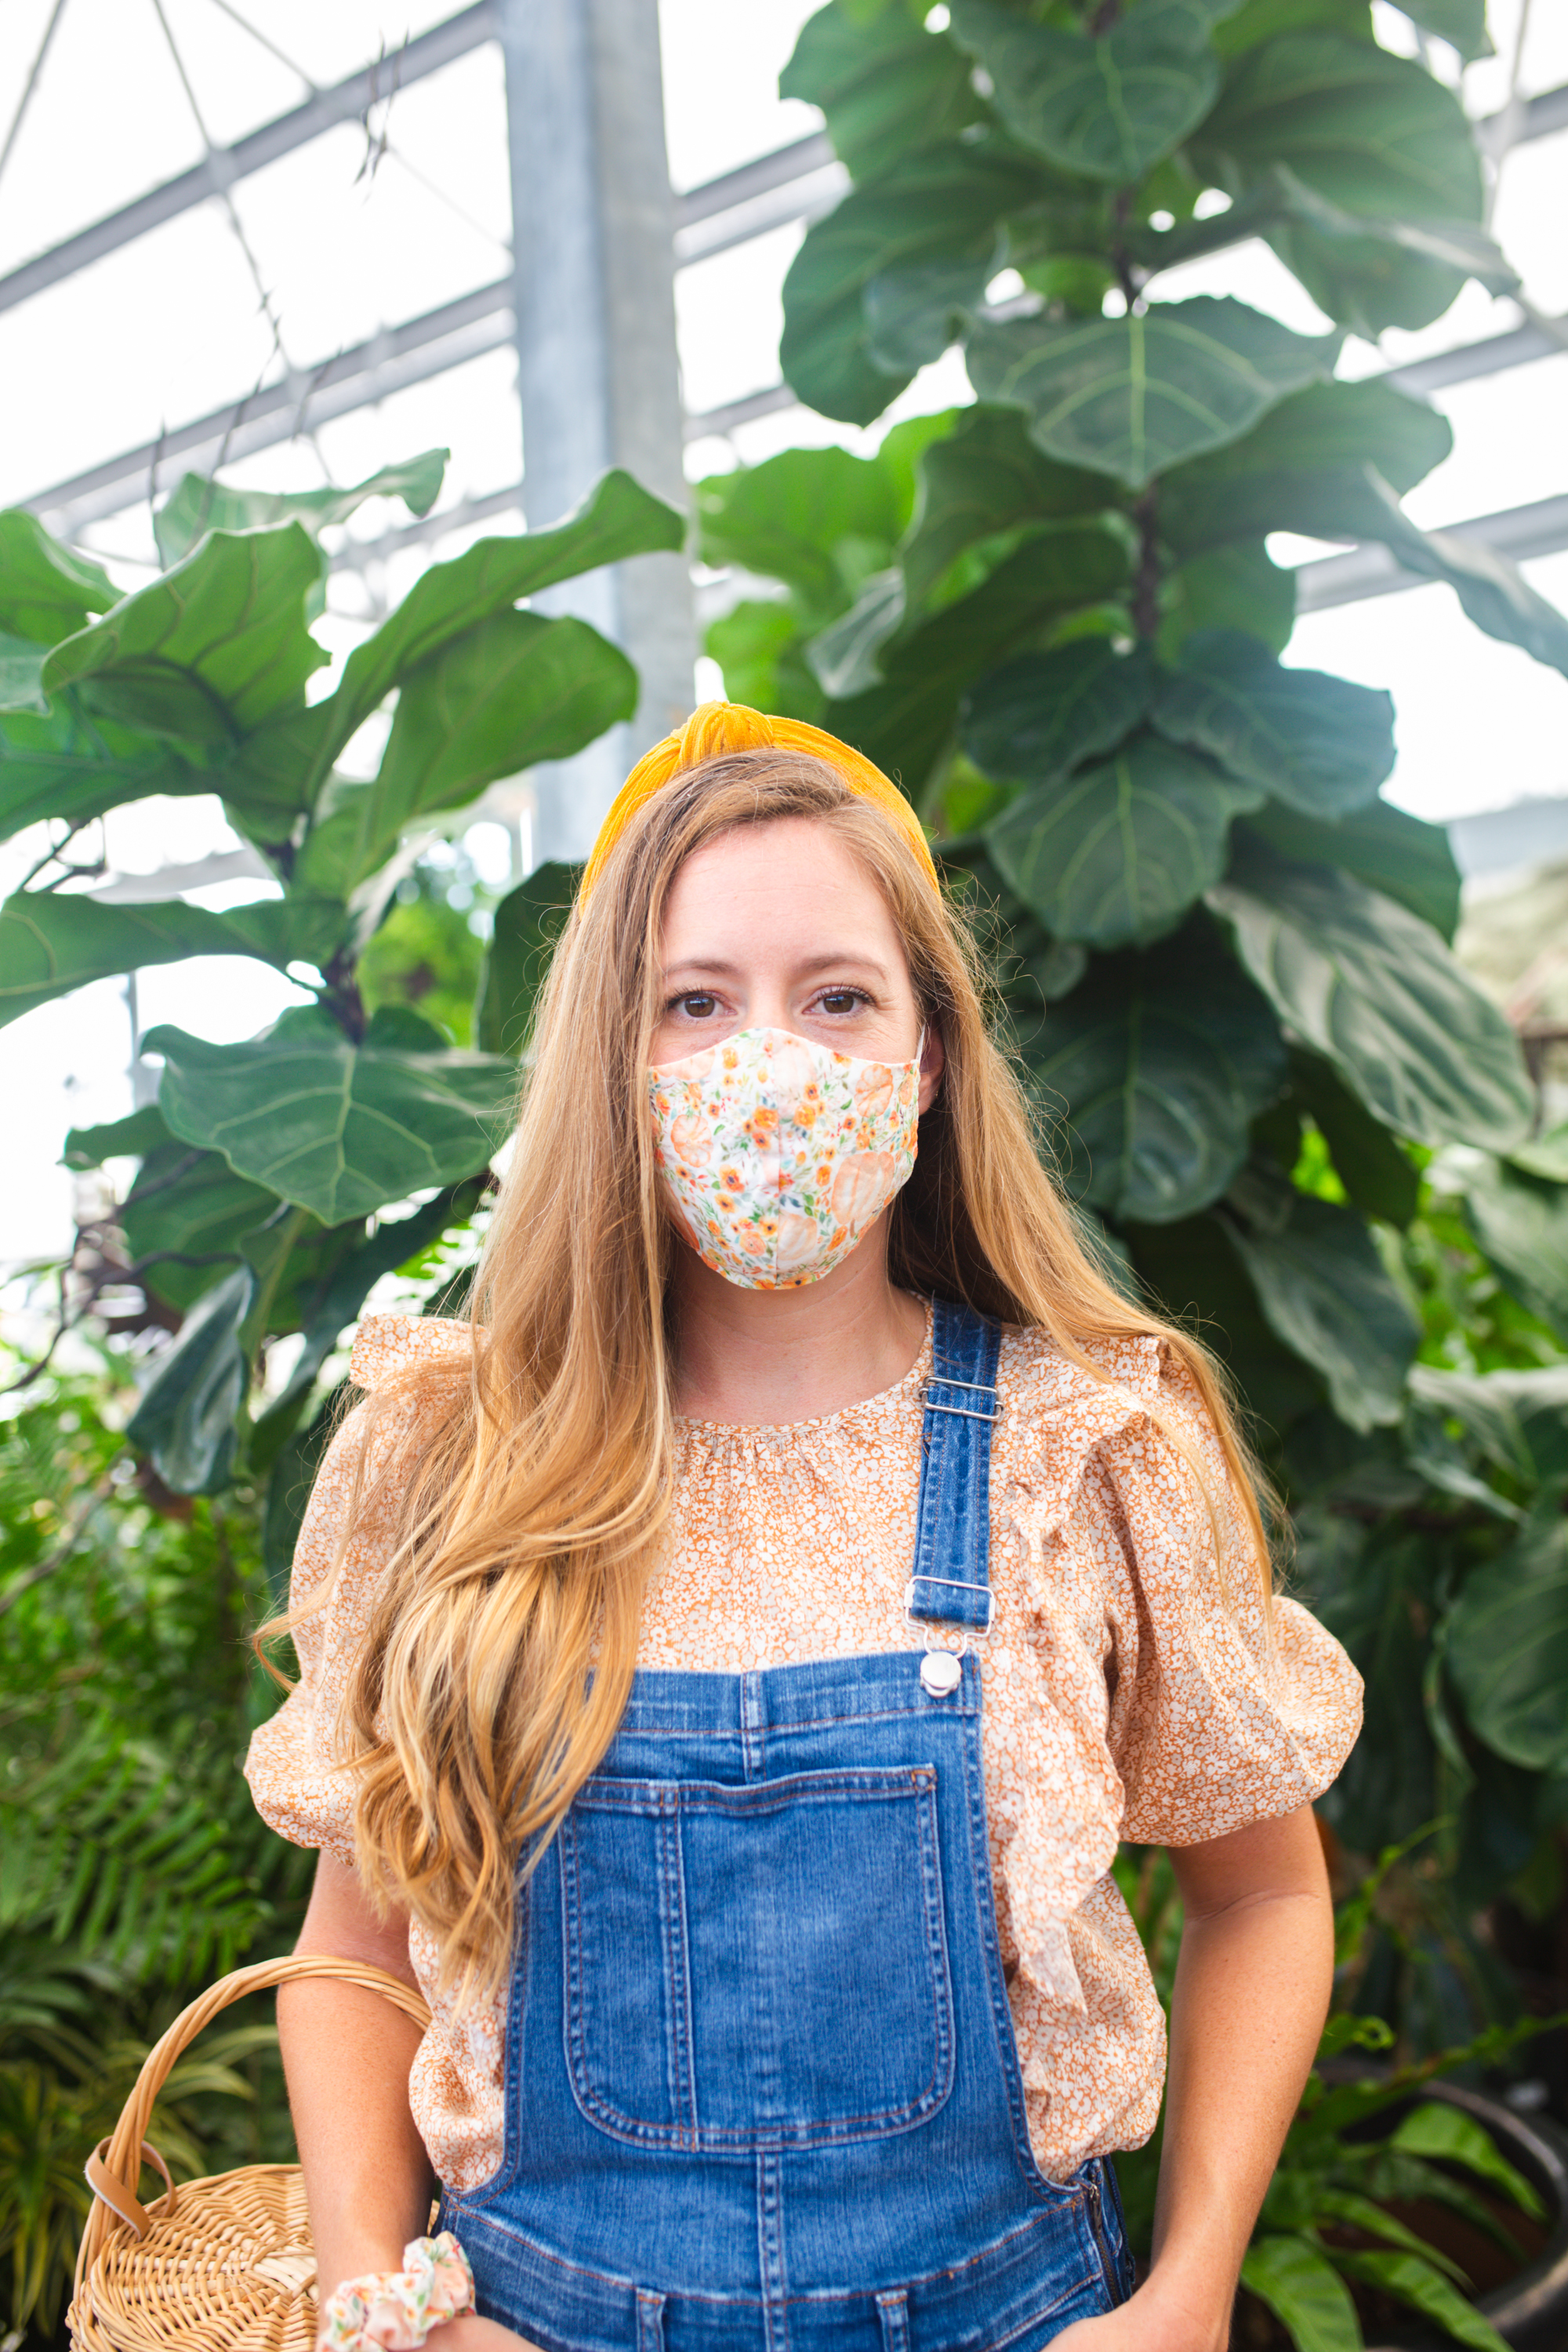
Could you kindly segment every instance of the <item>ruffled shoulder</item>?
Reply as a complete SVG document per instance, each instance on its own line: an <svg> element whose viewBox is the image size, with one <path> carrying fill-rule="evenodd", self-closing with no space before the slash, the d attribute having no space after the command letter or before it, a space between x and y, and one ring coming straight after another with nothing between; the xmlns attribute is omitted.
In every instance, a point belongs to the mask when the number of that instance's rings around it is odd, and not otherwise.
<svg viewBox="0 0 1568 2352"><path fill-rule="evenodd" d="M1042 1329L1010 1327L1005 1331L997 1378L1000 1415L994 1454L993 1497L1004 1521L1012 1523L1038 1565L1042 1548L1071 1510L1093 1458L1110 1444L1155 1419L1166 1418L1187 1403L1165 1340L1156 1333L1136 1333L1083 1343L1089 1366L1073 1362Z"/></svg>
<svg viewBox="0 0 1568 2352"><path fill-rule="evenodd" d="M471 1326L465 1320L446 1318L379 1315L366 1318L358 1328L351 1356L349 1378L353 1384L369 1392L385 1386L400 1375L432 1364L452 1369L468 1360L472 1343Z"/></svg>

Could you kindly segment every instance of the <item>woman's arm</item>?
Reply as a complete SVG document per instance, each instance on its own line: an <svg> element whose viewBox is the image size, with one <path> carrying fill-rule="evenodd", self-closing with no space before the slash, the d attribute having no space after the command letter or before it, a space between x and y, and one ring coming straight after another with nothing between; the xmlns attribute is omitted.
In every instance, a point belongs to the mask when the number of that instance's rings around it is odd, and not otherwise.
<svg viewBox="0 0 1568 2352"><path fill-rule="evenodd" d="M1077 2324L1057 2339L1065 2352L1224 2352L1242 2257L1319 2042L1331 1987L1334 1924L1321 1850L1310 1806L1291 1814L1171 1853L1186 1914L1173 1996L1163 2153L1150 2275L1130 2302L1108 2317Z"/></svg>
<svg viewBox="0 0 1568 2352"><path fill-rule="evenodd" d="M306 2184L321 2301L343 2280L364 2273L402 2270L405 2243L427 2232L435 2177L408 2106L408 2074L421 2038L416 2024L371 1990L324 1979L294 1982L279 1989L278 2021L295 2132ZM353 1871L323 1852L297 1950L330 1954L370 1964L414 1984L405 1914L378 1922ZM452 2323L434 2333L444 2352L513 2352L522 2340L493 2323L474 2318Z"/></svg>

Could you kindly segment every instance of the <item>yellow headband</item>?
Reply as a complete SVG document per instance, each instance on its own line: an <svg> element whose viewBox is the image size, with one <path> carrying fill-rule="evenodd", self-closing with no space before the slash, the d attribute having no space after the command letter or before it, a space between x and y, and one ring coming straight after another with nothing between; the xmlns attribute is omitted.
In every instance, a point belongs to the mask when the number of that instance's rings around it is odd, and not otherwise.
<svg viewBox="0 0 1568 2352"><path fill-rule="evenodd" d="M636 812L670 782L706 761L723 754L765 749L794 751L820 759L834 768L854 793L873 803L895 822L937 889L941 886L921 825L911 804L875 765L835 737L803 721L767 716L742 704L713 700L700 706L682 728L653 747L634 768L602 823L580 884L579 899L585 901L615 845Z"/></svg>

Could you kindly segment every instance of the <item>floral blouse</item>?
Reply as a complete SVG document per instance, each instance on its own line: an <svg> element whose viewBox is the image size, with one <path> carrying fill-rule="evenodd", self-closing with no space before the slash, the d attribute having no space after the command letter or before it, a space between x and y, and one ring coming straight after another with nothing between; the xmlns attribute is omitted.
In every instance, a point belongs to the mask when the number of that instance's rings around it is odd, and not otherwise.
<svg viewBox="0 0 1568 2352"><path fill-rule="evenodd" d="M1186 1465L1144 1409L1157 1396L1198 1448L1215 1495L1229 1494L1225 1459L1200 1399L1180 1363L1152 1336L1097 1347L1105 1381L1065 1361L1041 1331L1008 1328L1001 1350L990 1491L994 1631L980 1652L985 1777L994 1889L1034 2149L1043 2171L1063 2179L1091 2156L1142 2144L1154 2126L1164 2080L1164 2022L1135 1929L1110 1874L1119 1840L1181 1846L1287 1813L1319 1796L1340 1770L1360 1727L1360 1679L1339 1644L1294 1600L1277 1599L1269 1623L1256 1591L1224 1598L1207 1514ZM929 1330L921 1356L895 1388L837 1412L785 1427L679 1423L674 1509L646 1599L640 1665L722 1671L924 1646L902 1603L912 1560ZM324 1607L298 1629L301 1682L252 1741L246 1769L258 1810L283 1836L352 1862L353 1776L331 1759L331 1727L391 1544L393 1502L372 1501ZM437 1951L416 1925L410 1958L434 2013L410 2076L412 2109L439 2178L457 2192L473 2190L495 2169L503 2149L504 2000L458 2015L436 1990ZM330 1448L311 1495L294 1561L293 1600L305 1601L329 1572L353 1480L358 1434L352 1418ZM350 1374L366 1391L418 1360L468 1351L465 1324L381 1317L361 1327Z"/></svg>

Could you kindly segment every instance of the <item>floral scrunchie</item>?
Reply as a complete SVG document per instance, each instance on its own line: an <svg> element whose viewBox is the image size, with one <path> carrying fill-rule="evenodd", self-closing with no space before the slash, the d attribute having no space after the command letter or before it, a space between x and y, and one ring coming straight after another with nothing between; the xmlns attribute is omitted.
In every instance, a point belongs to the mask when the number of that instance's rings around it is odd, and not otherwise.
<svg viewBox="0 0 1568 2352"><path fill-rule="evenodd" d="M336 2352L417 2352L434 2327L475 2310L473 2279L468 2259L454 2233L443 2231L437 2237L415 2240L405 2246L403 2272L365 2274L342 2283L322 2305L318 2326L317 2346Z"/></svg>

